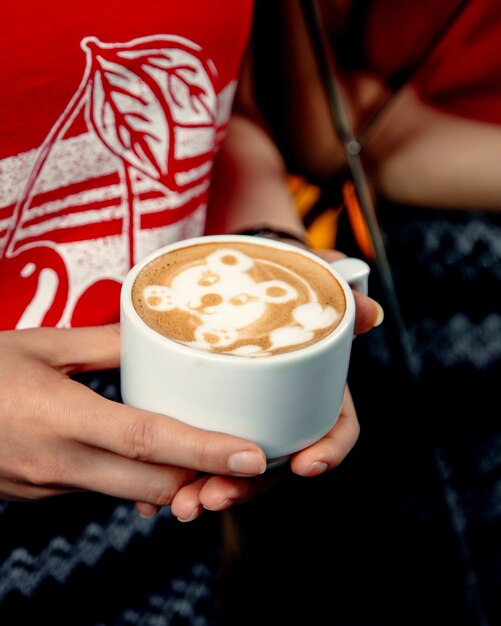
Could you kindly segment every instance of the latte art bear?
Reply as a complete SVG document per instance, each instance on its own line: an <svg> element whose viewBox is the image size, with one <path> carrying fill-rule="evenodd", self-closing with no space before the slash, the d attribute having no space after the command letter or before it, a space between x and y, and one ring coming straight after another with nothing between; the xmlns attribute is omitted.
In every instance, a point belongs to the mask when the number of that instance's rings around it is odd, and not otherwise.
<svg viewBox="0 0 501 626"><path fill-rule="evenodd" d="M133 289L134 306L141 318L152 328L169 338L194 348L233 355L254 356L268 356L298 349L320 340L331 332L341 320L346 306L342 290L333 276L319 264L297 253L249 243L226 242L222 244L200 244L173 251L156 259L145 267L136 279Z"/></svg>

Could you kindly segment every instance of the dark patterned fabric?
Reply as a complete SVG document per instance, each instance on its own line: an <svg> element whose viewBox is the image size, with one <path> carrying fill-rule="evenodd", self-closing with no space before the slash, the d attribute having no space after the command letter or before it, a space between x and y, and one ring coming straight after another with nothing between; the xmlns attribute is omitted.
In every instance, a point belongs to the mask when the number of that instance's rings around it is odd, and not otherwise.
<svg viewBox="0 0 501 626"><path fill-rule="evenodd" d="M167 506L151 519L143 519L135 509L133 503L95 494L82 494L62 496L39 502L0 502L0 625L5 626L34 626L40 624L55 626L211 626L216 622L221 556L220 517L209 514L189 524L178 523ZM101 394L116 400L120 400L117 372L81 376L82 381Z"/></svg>
<svg viewBox="0 0 501 626"><path fill-rule="evenodd" d="M421 468L428 462L434 486L445 517L444 536L452 540L452 554L457 558L456 569L459 574L456 606L465 605L460 618L464 624L495 625L501 618L501 404L499 397L501 378L501 215L494 214L428 210L401 206L383 205L380 209L380 220L403 318L410 342L415 381L407 387L405 381L393 398L395 373L402 365L395 357L395 339L390 320L365 338L354 350L353 384L359 395L357 403L362 421L383 419L403 435L409 458ZM423 445L431 452L428 460L418 452ZM361 391L370 372L369 390ZM415 508L415 520L424 513ZM374 294L384 302L382 290ZM370 389L373 401L365 400ZM381 389L386 391L384 398L378 397ZM371 433L378 427L370 425Z"/></svg>
<svg viewBox="0 0 501 626"><path fill-rule="evenodd" d="M380 221L413 354L412 365L419 378L410 378L400 359L385 298L374 265L369 281L370 292L387 310L382 326L354 339L349 381L361 427L360 439L340 467L313 480L291 476L273 491L237 510L246 546L246 560L233 580L232 625L331 624L338 626L419 626L428 625L495 626L501 622L501 442L499 389L501 381L501 216L414 209L401 206L380 206ZM341 215L336 247L353 256L361 256L345 214ZM259 579L259 593L253 592L255 581ZM240 606L249 607L242 616Z"/></svg>

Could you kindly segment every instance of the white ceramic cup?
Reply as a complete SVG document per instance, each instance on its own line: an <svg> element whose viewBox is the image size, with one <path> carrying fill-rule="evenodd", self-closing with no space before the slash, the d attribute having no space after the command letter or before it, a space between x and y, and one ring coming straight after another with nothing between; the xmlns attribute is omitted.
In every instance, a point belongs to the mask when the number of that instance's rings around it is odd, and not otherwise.
<svg viewBox="0 0 501 626"><path fill-rule="evenodd" d="M133 267L124 281L121 292L121 389L124 402L134 407L165 414L199 428L226 433L253 441L262 447L268 459L268 466L272 466L323 437L334 425L340 413L348 370L355 320L355 305L351 287L366 294L369 266L359 259L347 258L329 264L314 254L291 245L262 238L231 235L192 238L166 246L149 255ZM346 310L338 326L326 337L306 347L282 354L259 357L222 354L196 349L167 338L147 325L136 312L131 297L132 287L139 271L154 259L176 249L201 243L243 241L302 254L329 270L344 290Z"/></svg>

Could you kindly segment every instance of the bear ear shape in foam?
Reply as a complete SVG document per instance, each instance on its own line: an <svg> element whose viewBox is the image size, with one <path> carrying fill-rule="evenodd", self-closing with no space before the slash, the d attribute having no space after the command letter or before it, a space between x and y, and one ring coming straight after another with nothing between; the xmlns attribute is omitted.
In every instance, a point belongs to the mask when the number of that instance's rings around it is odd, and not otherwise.
<svg viewBox="0 0 501 626"><path fill-rule="evenodd" d="M143 297L148 307L153 310L162 312L165 311L170 311L178 307L178 305L175 291L168 287L161 285L147 285L143 291Z"/></svg>
<svg viewBox="0 0 501 626"><path fill-rule="evenodd" d="M259 297L263 302L280 304L288 302L298 297L298 292L291 286L283 281L273 280L258 283L252 290L252 295Z"/></svg>
<svg viewBox="0 0 501 626"><path fill-rule="evenodd" d="M240 251L231 249L219 249L209 255L206 260L207 264L212 270L222 272L220 271L231 272L229 271L243 272L249 270L254 265L254 261L249 257Z"/></svg>

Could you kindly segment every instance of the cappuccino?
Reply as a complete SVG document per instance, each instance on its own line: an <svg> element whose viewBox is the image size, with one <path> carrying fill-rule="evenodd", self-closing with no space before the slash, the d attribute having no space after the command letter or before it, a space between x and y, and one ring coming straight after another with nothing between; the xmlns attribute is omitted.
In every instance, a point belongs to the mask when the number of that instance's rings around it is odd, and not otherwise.
<svg viewBox="0 0 501 626"><path fill-rule="evenodd" d="M168 338L196 349L223 354L257 357L275 355L301 349L319 341L331 333L342 320L346 310L346 300L343 289L331 272L320 264L298 252L269 245L243 242L241 236L238 241L199 243L170 251L156 258L141 269L133 284L132 291L133 306L139 316L149 327Z"/></svg>

